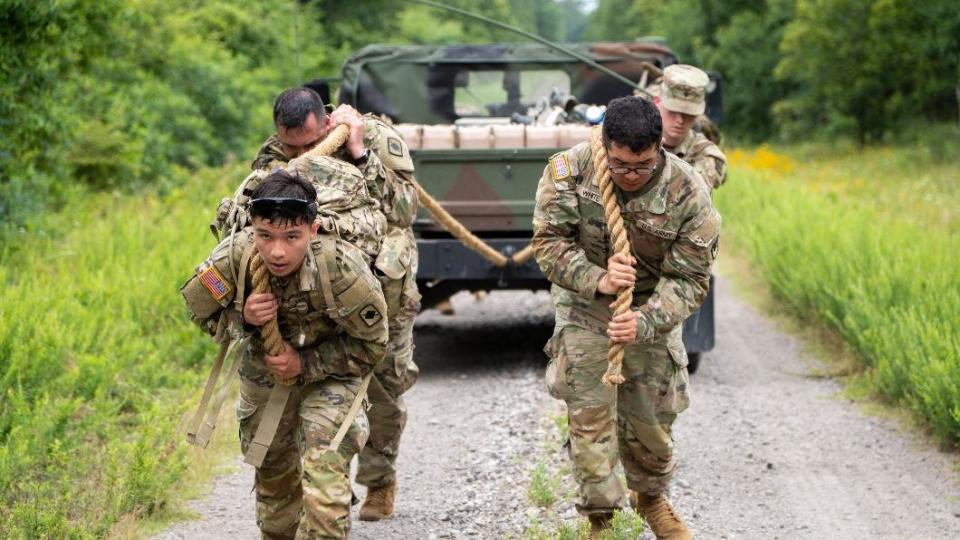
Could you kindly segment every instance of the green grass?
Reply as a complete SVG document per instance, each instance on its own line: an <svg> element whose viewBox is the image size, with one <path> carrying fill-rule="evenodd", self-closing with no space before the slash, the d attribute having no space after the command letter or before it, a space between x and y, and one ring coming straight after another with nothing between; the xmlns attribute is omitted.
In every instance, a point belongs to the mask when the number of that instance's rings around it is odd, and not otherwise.
<svg viewBox="0 0 960 540"><path fill-rule="evenodd" d="M531 475L530 481L527 492L528 498L537 505L545 508L549 507L559 499L559 492L562 486L562 479L559 474L551 474L548 469L547 464L541 459L537 464Z"/></svg>
<svg viewBox="0 0 960 540"><path fill-rule="evenodd" d="M0 528L8 538L88 538L104 536L119 519L161 511L188 466L189 453L177 428L184 414L193 406L215 346L190 323L177 290L215 243L206 226L218 199L243 175L240 166L203 170L164 195L125 196L76 190L70 205L0 247L0 471Z"/></svg>
<svg viewBox="0 0 960 540"><path fill-rule="evenodd" d="M731 152L731 180L714 196L724 218L724 227L770 287L775 298L802 319L821 322L836 330L865 363L865 379L874 391L890 400L909 406L926 420L939 440L954 444L960 441L960 265L956 265L960 251L960 211L960 163L932 159L926 146L910 146L902 148L877 148L861 151L808 147L784 156L764 147L751 152Z"/></svg>

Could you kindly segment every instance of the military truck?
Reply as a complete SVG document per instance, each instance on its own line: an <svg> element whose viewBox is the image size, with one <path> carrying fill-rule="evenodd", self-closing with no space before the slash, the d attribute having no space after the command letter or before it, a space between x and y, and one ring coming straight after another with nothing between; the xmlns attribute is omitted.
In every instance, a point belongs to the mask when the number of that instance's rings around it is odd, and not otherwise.
<svg viewBox="0 0 960 540"><path fill-rule="evenodd" d="M530 244L536 186L550 155L588 138L590 117L613 98L633 93L631 86L557 48L537 43L434 46L369 45L345 60L340 79L338 101L390 119L405 138L414 160L418 182L453 216L486 243L508 257ZM419 258L418 281L425 309L461 290L519 289L544 290L550 286L533 260L498 268L457 240L422 210L413 228L418 238ZM570 44L564 46L633 81L652 80L661 69L679 60L662 41ZM684 325L684 342L690 356L690 370L695 371L701 354L714 346L713 295ZM713 73L706 114L718 125L722 120L720 78Z"/></svg>

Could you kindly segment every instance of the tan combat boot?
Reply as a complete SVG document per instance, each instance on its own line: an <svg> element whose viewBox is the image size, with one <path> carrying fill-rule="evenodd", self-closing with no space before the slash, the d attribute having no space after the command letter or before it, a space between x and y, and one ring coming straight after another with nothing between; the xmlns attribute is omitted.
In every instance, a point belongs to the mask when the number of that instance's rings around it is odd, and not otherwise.
<svg viewBox="0 0 960 540"><path fill-rule="evenodd" d="M599 540L603 531L610 529L613 516L610 514L600 514L598 515L589 515L588 518L590 524L589 539L592 540Z"/></svg>
<svg viewBox="0 0 960 540"><path fill-rule="evenodd" d="M359 511L359 519L365 521L376 521L393 516L396 490L396 481L383 486L369 489L364 502Z"/></svg>
<svg viewBox="0 0 960 540"><path fill-rule="evenodd" d="M691 540L691 534L689 530L676 513L669 502L663 494L650 496L631 491L630 496L631 506L640 513L656 536L658 540Z"/></svg>

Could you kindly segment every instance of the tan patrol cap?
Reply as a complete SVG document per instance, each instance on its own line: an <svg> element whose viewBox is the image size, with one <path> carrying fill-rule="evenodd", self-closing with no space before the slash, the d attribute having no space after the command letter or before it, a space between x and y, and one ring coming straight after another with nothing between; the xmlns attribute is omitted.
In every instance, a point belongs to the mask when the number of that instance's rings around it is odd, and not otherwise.
<svg viewBox="0 0 960 540"><path fill-rule="evenodd" d="M709 78L705 72L691 65L679 64L673 64L664 69L661 86L659 94L661 102L665 108L671 111L694 115L700 115L705 111L706 105L705 97Z"/></svg>

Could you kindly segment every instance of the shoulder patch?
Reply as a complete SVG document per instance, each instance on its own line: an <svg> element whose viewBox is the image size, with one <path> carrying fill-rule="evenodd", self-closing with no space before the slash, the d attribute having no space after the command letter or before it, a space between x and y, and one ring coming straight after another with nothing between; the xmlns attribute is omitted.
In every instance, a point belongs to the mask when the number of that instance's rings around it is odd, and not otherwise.
<svg viewBox="0 0 960 540"><path fill-rule="evenodd" d="M213 264L205 264L198 269L198 278L208 290L214 299L218 301L230 294L233 291L231 285L227 283L223 276Z"/></svg>
<svg viewBox="0 0 960 540"><path fill-rule="evenodd" d="M551 167L551 172L553 180L556 181L565 179L571 176L571 170L569 161L565 153L561 153L552 157L550 161Z"/></svg>
<svg viewBox="0 0 960 540"><path fill-rule="evenodd" d="M373 326L379 322L383 317L383 316L374 304L370 303L362 308L359 314L361 318L367 326Z"/></svg>
<svg viewBox="0 0 960 540"><path fill-rule="evenodd" d="M390 154L397 157L403 157L404 154L403 149L403 145L399 139L394 137L387 137L387 149Z"/></svg>

